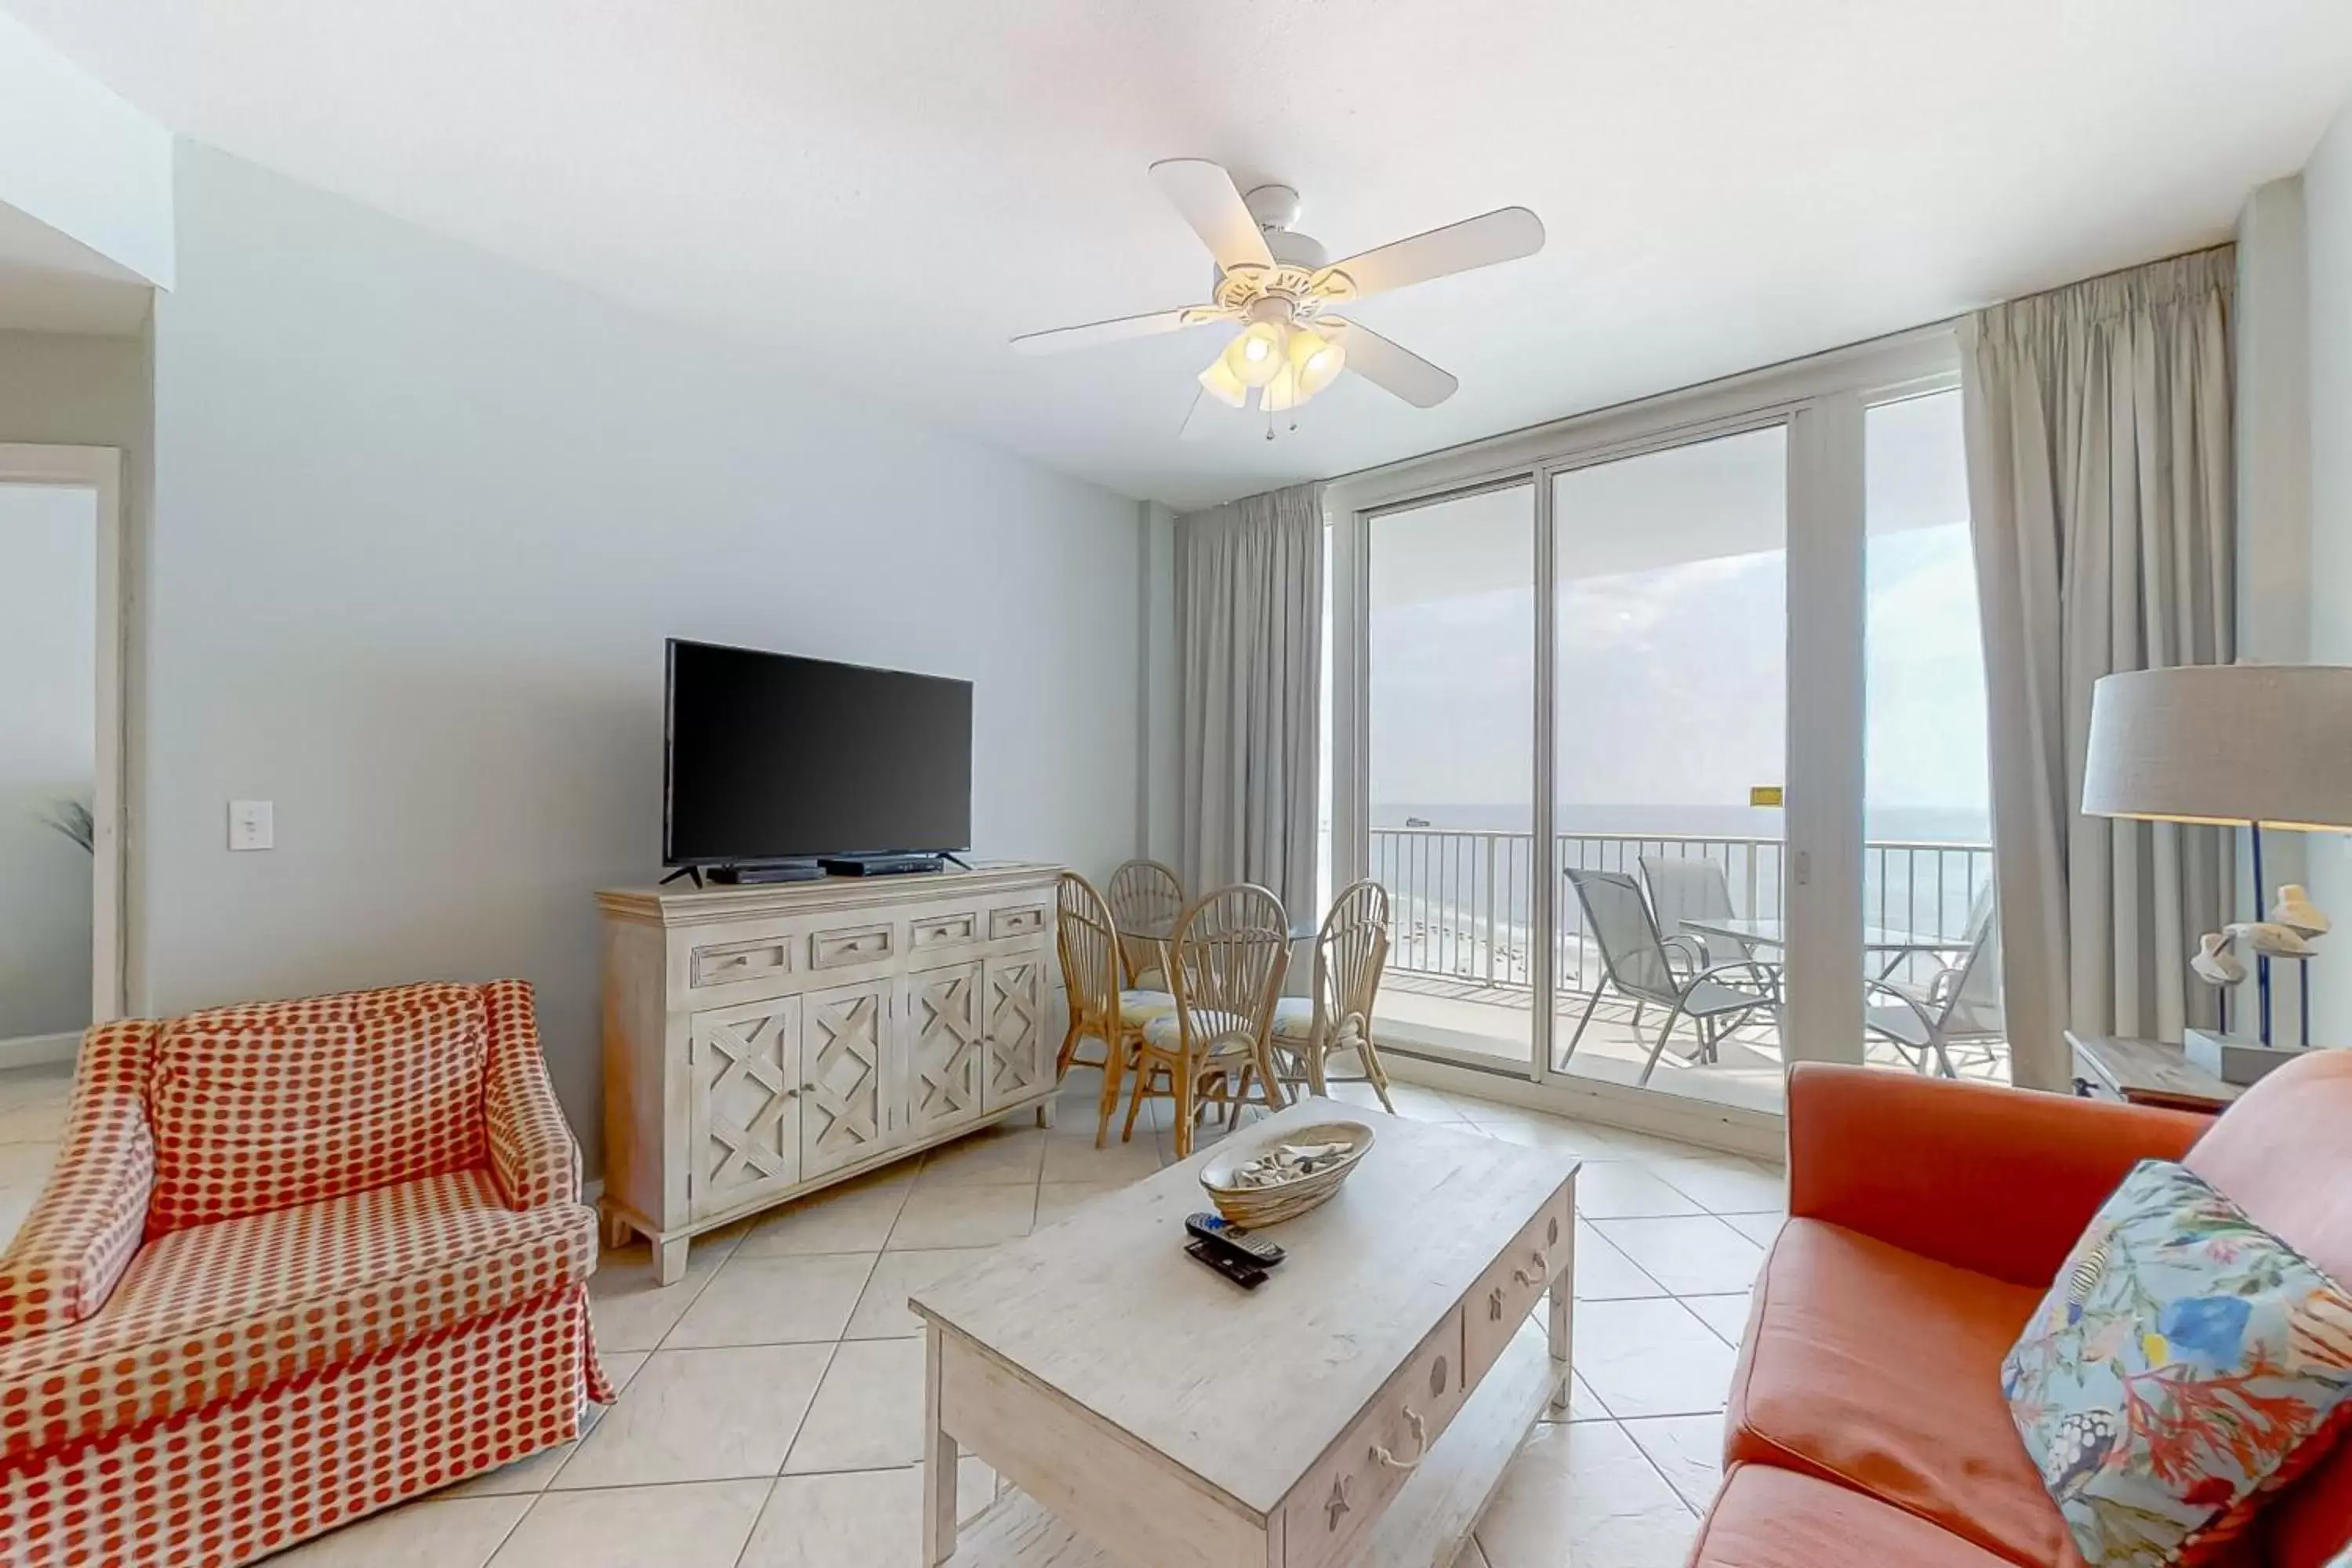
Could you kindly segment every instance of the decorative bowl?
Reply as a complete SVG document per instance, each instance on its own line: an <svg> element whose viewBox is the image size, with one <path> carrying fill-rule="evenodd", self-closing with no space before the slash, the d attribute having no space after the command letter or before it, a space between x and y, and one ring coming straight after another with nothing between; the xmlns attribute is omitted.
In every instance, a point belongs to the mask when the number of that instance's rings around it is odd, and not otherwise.
<svg viewBox="0 0 2352 1568"><path fill-rule="evenodd" d="M1375 1141L1370 1127L1353 1121L1334 1121L1295 1128L1276 1136L1249 1140L1244 1146L1221 1152L1202 1168L1199 1178L1218 1212L1230 1223L1255 1230L1306 1215L1333 1196ZM1254 1184L1244 1177L1245 1167L1265 1168L1267 1163L1297 1151L1318 1151L1295 1173L1279 1170L1266 1172L1268 1178Z"/></svg>

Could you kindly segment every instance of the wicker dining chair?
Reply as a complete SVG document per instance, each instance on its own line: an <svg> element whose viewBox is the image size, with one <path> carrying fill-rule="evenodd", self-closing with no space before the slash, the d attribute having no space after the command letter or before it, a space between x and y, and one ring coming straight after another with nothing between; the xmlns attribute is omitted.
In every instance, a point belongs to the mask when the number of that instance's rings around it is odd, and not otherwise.
<svg viewBox="0 0 2352 1568"><path fill-rule="evenodd" d="M1170 973L1175 1003L1173 1012L1146 1023L1136 1048L1135 1075L1123 1135L1130 1135L1145 1098L1171 1099L1177 1158L1192 1154L1195 1121L1212 1102L1202 1092L1213 1084L1220 1107L1239 1100L1244 1068L1261 1085L1268 1110L1279 1110L1282 1100L1270 1059L1269 1037L1275 1006L1287 964L1290 943L1286 915L1278 898L1262 887L1240 883L1206 893L1182 914L1171 944Z"/></svg>
<svg viewBox="0 0 2352 1568"><path fill-rule="evenodd" d="M1057 887L1057 941L1070 1021L1057 1057L1056 1079L1066 1077L1073 1066L1097 1066L1102 1072L1096 1147L1103 1147L1140 1026L1126 1021L1118 931L1102 895L1084 877L1065 870ZM1102 1046L1100 1059L1080 1058L1079 1048L1088 1039Z"/></svg>
<svg viewBox="0 0 2352 1568"><path fill-rule="evenodd" d="M1353 1050L1382 1106L1392 1113L1387 1076L1371 1037L1371 1020L1389 944L1390 900L1387 889L1376 880L1362 879L1342 889L1335 899L1316 940L1312 995L1280 997L1276 1005L1270 1040L1274 1059L1285 1085L1300 1084L1318 1097L1328 1089L1327 1061L1334 1054Z"/></svg>
<svg viewBox="0 0 2352 1568"><path fill-rule="evenodd" d="M1126 988L1167 992L1167 941L1187 904L1181 882L1173 868L1155 860L1139 858L1127 861L1115 869L1104 890L1110 912L1122 933L1121 952Z"/></svg>

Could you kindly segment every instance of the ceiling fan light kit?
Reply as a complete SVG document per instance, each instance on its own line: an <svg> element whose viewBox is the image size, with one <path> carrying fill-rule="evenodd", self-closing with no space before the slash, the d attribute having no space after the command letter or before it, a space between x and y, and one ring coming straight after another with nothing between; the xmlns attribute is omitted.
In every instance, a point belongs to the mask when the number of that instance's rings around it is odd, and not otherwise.
<svg viewBox="0 0 2352 1568"><path fill-rule="evenodd" d="M1260 185L1244 196L1225 169L1206 160L1177 159L1152 164L1151 178L1213 253L1216 265L1210 302L1016 337L1012 345L1021 353L1045 353L1096 345L1212 323L1240 323L1240 330L1197 378L1204 395L1235 409L1255 405L1267 414L1294 410L1326 389L1346 370L1354 372L1414 406L1432 407L1451 396L1459 383L1451 374L1357 322L1325 314L1327 308L1400 287L1530 255L1544 244L1542 223L1526 207L1505 208L1328 264L1321 244L1292 228L1299 215L1298 193L1283 185Z"/></svg>

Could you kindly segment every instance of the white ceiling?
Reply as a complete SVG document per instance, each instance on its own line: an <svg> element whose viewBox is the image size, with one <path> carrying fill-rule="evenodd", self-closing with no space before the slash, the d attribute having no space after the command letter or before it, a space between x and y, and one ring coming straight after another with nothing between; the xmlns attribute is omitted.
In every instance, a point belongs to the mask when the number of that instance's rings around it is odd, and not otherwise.
<svg viewBox="0 0 2352 1568"><path fill-rule="evenodd" d="M655 311L767 340L833 367L843 383L1134 495L1192 504L1340 472L1842 343L2223 237L2250 186L2296 169L2352 84L2352 6L2340 0L1205 0L1149 5L1100 0L0 0L103 80L177 131ZM1205 257L1144 175L1153 159L1201 155L1304 193L1304 228L1339 255L1509 203L1535 207L1551 234L1541 257L1368 301L1355 314L1462 376L1452 403L1419 412L1348 377L1277 441L1230 414L1201 441L1176 436L1214 341L1193 333L1054 359L1017 359L1003 345L1016 332L1192 301L1205 289Z"/></svg>

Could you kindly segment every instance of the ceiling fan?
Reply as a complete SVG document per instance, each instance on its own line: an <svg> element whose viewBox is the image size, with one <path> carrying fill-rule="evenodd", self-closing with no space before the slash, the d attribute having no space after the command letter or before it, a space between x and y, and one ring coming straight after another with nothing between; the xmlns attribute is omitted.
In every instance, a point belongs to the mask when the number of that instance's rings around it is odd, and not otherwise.
<svg viewBox="0 0 2352 1568"><path fill-rule="evenodd" d="M1151 164L1150 177L1211 251L1217 266L1209 302L1024 335L1011 341L1017 353L1036 353L1087 347L1213 323L1240 323L1242 328L1198 378L1204 393L1236 409L1255 404L1268 414L1297 408L1349 369L1416 407L1433 407L1449 398L1460 384L1454 376L1365 326L1328 312L1366 296L1534 254L1545 241L1542 222L1527 207L1507 207L1331 262L1320 243L1292 229L1301 210L1297 192L1279 184L1258 185L1244 195L1223 166L1201 159L1174 159Z"/></svg>

